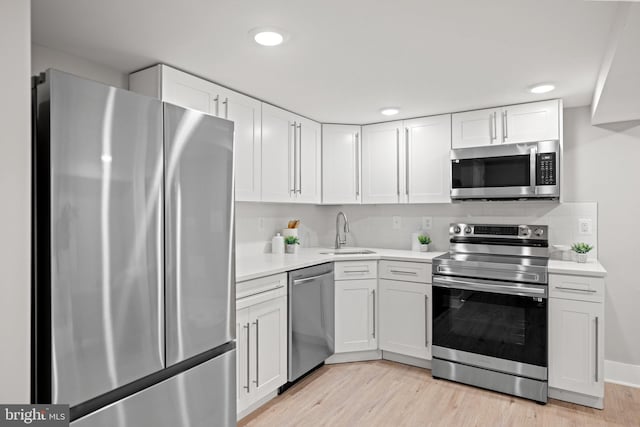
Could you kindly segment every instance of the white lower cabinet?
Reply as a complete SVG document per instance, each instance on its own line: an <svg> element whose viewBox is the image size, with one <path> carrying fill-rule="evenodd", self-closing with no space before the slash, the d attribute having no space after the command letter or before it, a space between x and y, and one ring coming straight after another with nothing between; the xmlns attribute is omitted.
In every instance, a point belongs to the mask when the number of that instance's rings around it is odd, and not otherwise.
<svg viewBox="0 0 640 427"><path fill-rule="evenodd" d="M345 352L375 350L378 348L377 331L377 303L376 299L377 279L364 279L360 280L341 280L335 282L335 353L341 353Z"/></svg>
<svg viewBox="0 0 640 427"><path fill-rule="evenodd" d="M417 358L431 360L431 328L429 324L431 317L431 285L393 280L379 279L379 286L380 299L379 303L380 317L380 349Z"/></svg>
<svg viewBox="0 0 640 427"><path fill-rule="evenodd" d="M569 284L554 287L553 297L549 299L549 378L550 396L579 403L602 408L602 400L604 396L604 300L594 301L594 291L575 285L581 278L572 276L550 275L550 283ZM582 278L590 281L602 282L600 287L604 286L604 279Z"/></svg>
<svg viewBox="0 0 640 427"><path fill-rule="evenodd" d="M252 405L276 390L287 381L287 298L282 289L266 292L238 300L238 309L236 313L237 360L237 412L241 413Z"/></svg>

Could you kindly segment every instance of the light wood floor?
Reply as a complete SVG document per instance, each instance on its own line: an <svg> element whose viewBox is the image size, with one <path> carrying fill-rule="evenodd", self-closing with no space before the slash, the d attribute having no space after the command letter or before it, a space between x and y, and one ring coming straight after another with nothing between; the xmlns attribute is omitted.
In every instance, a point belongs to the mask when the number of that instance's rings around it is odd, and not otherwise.
<svg viewBox="0 0 640 427"><path fill-rule="evenodd" d="M287 391L239 422L239 426L270 426L429 426L548 426L552 427L571 426L640 426L640 390L613 384L606 384L605 410L599 410L554 400L543 406L527 400L443 380L434 380L429 371L387 361L371 361L324 366Z"/></svg>

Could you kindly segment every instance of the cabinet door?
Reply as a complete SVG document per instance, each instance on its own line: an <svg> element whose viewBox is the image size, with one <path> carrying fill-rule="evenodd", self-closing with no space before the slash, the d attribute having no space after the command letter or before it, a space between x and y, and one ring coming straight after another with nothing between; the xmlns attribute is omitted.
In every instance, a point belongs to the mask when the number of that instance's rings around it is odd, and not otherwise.
<svg viewBox="0 0 640 427"><path fill-rule="evenodd" d="M294 125L294 115L284 110L262 103L262 202L289 202L293 200L294 190L294 158L293 139L295 130Z"/></svg>
<svg viewBox="0 0 640 427"><path fill-rule="evenodd" d="M275 390L287 381L287 314L286 297L280 297L251 306L249 310L251 325L251 341L252 345L249 353L251 361L250 366L252 396L251 401L255 402Z"/></svg>
<svg viewBox="0 0 640 427"><path fill-rule="evenodd" d="M405 184L402 178L403 167L401 171L401 152L404 146L401 142L401 135L402 121L363 126L362 155L362 202L371 204L382 203L396 203L400 202L401 186Z"/></svg>
<svg viewBox="0 0 640 427"><path fill-rule="evenodd" d="M598 303L561 299L549 298L549 386L556 388L598 397L602 397L604 393L604 379L603 375L604 359L604 313L603 304Z"/></svg>
<svg viewBox="0 0 640 427"><path fill-rule="evenodd" d="M450 202L450 178L451 114L415 119L405 121L406 165L405 175L406 185L406 202L411 203L445 203Z"/></svg>
<svg viewBox="0 0 640 427"><path fill-rule="evenodd" d="M236 349L237 393L237 412L239 413L248 407L248 402L250 395L249 359L250 339L250 332L249 309L236 310L236 329L237 345Z"/></svg>
<svg viewBox="0 0 640 427"><path fill-rule="evenodd" d="M355 351L377 350L377 316L376 297L377 279L367 279L363 280L335 281L335 353Z"/></svg>
<svg viewBox="0 0 640 427"><path fill-rule="evenodd" d="M224 88L220 88L219 99L219 116L234 122L235 189L235 196L237 201L260 201L261 195L261 113L261 102L254 99Z"/></svg>
<svg viewBox="0 0 640 427"><path fill-rule="evenodd" d="M504 143L515 143L532 142L546 140L555 140L559 139L559 100L546 101L516 105L511 106L507 106L502 109L502 134Z"/></svg>
<svg viewBox="0 0 640 427"><path fill-rule="evenodd" d="M360 164L360 145L361 127L348 125L322 125L322 204L349 204L360 203L361 199Z"/></svg>
<svg viewBox="0 0 640 427"><path fill-rule="evenodd" d="M218 86L212 83L162 64L161 69L161 99L166 102L214 115L216 115L216 105L219 105Z"/></svg>
<svg viewBox="0 0 640 427"><path fill-rule="evenodd" d="M452 149L479 146L483 146L502 143L501 109L497 108L493 108L452 114Z"/></svg>
<svg viewBox="0 0 640 427"><path fill-rule="evenodd" d="M380 300L379 304L380 310L380 349L422 359L431 359L431 333L430 320L431 310L430 285L382 279L379 283Z"/></svg>
<svg viewBox="0 0 640 427"><path fill-rule="evenodd" d="M296 120L297 132L297 140L298 146L296 152L298 157L297 161L298 177L297 183L298 191L295 201L305 203L320 203L321 199L321 127L319 123L298 116Z"/></svg>

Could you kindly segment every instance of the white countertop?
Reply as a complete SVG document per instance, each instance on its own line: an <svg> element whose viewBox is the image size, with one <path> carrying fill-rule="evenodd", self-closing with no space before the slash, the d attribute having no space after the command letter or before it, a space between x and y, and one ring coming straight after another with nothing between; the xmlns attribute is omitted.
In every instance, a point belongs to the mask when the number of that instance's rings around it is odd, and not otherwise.
<svg viewBox="0 0 640 427"><path fill-rule="evenodd" d="M418 252L407 250L399 250L379 248L365 248L376 252L372 254L333 255L319 253L333 250L329 248L300 248L298 254L281 254L277 255L268 253L240 254L236 255L236 281L241 282L261 277L290 271L326 262L360 260L378 260L383 259L399 261L422 262L431 263L433 258L443 254L445 252ZM586 263L579 263L571 261L549 260L548 272L552 274L563 274L596 277L605 277L607 272L597 260L590 260Z"/></svg>
<svg viewBox="0 0 640 427"><path fill-rule="evenodd" d="M329 248L299 248L299 254L271 254L267 253L245 254L236 255L236 281L240 282L274 274L285 272L326 262L360 260L377 260L381 259L431 263L432 258L443 254L445 252L418 252L407 250L400 250L377 248L365 248L376 252L372 254L329 255L319 253L333 250Z"/></svg>
<svg viewBox="0 0 640 427"><path fill-rule="evenodd" d="M587 263L580 263L572 261L553 260L549 260L548 271L551 274L562 274L583 276L596 277L606 277L607 272L601 264L596 260L588 260Z"/></svg>

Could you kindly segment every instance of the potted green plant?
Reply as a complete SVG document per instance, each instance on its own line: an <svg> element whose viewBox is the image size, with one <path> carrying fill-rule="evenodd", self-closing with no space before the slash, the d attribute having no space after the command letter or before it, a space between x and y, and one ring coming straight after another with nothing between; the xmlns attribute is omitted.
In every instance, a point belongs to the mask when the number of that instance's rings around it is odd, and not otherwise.
<svg viewBox="0 0 640 427"><path fill-rule="evenodd" d="M579 242L581 243L574 243L571 248L577 255L577 261L580 263L586 263L587 261L588 254L593 248L593 246L589 245L590 244Z"/></svg>
<svg viewBox="0 0 640 427"><path fill-rule="evenodd" d="M428 252L428 246L432 241L429 236L421 234L417 238L420 244L420 251L423 252Z"/></svg>
<svg viewBox="0 0 640 427"><path fill-rule="evenodd" d="M286 237L285 238L285 245L286 253L293 254L297 253L297 248L300 243L300 241L298 237L294 236L288 236Z"/></svg>

